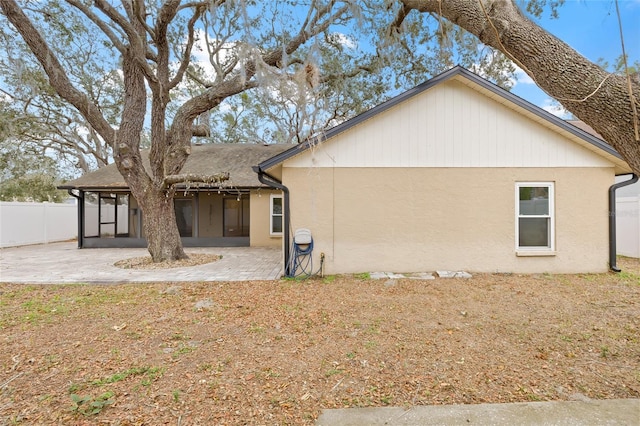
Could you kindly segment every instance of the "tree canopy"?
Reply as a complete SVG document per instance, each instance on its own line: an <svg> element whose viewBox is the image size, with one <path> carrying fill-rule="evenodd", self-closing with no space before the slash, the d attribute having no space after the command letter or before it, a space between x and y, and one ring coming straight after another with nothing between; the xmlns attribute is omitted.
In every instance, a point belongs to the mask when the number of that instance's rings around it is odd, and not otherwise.
<svg viewBox="0 0 640 426"><path fill-rule="evenodd" d="M503 87L509 88L513 80L513 66L505 57L481 46L477 38L449 24L418 13L405 23L402 39L390 40L386 37L394 16L379 2L358 2L334 17L322 34L307 41L285 57L288 66L278 65L279 71L265 67L253 77L260 82L251 90L225 99L222 105L198 117L201 141L222 143L245 142L282 143L299 142L315 132L343 121L379 103L385 99L457 64L477 69ZM192 43L187 69L178 85L171 89L171 101L167 105L167 124L183 101L199 94L223 74L242 69L244 61L240 60L251 48L273 45L278 38L291 36L295 23L300 25L308 13L321 3L296 1L259 5L255 2L202 2L211 8L193 24L192 40L188 39L185 6L177 17L171 40L171 67L184 62L176 53L187 44ZM40 144L67 166L83 173L111 162L113 155L111 147L84 116L51 87L47 74L28 46L9 24L1 26L0 37L3 42L4 54L0 56L0 89L10 100L13 109L27 116L44 131L36 134L28 127L18 139ZM124 101L122 65L116 46L88 17L75 11L76 2L20 2L38 31L47 35L48 47L60 61L69 80L96 104L111 127L118 127ZM311 65L316 71L317 84L309 88L301 64ZM151 139L150 118L147 110L141 145L149 148ZM339 2L333 2L333 9L338 10Z"/></svg>
<svg viewBox="0 0 640 426"><path fill-rule="evenodd" d="M37 144L17 143L13 134L16 128L25 128L33 125L27 120L21 120L14 115L14 111L8 108L5 102L0 101L0 201L16 201L59 202L66 198L66 194L56 189L59 173L59 166L54 158L45 155ZM13 123L9 129L8 123Z"/></svg>

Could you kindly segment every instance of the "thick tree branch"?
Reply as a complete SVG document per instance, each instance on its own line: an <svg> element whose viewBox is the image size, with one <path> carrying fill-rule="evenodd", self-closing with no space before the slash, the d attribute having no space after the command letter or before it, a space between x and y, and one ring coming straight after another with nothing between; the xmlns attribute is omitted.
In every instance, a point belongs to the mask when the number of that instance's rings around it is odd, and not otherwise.
<svg viewBox="0 0 640 426"><path fill-rule="evenodd" d="M167 136L171 141L186 141L187 145L175 143L170 146L170 150L166 153L165 164L165 170L167 174L175 174L181 169L190 153L190 139L193 134L193 122L199 115L216 107L225 99L229 97L258 86L258 83L254 81L246 81L242 76L238 75L233 78L216 85L201 95L194 97L181 106L175 116Z"/></svg>
<svg viewBox="0 0 640 426"><path fill-rule="evenodd" d="M197 137L210 137L211 133L210 126L203 124L192 125L192 136Z"/></svg>
<svg viewBox="0 0 640 426"><path fill-rule="evenodd" d="M165 188L175 185L179 184L183 184L190 185L194 183L201 183L209 185L219 184L228 180L229 178L229 173L227 172L210 175L182 174L173 175L169 175L164 178L164 184Z"/></svg>
<svg viewBox="0 0 640 426"><path fill-rule="evenodd" d="M145 171L140 152L140 136L143 130L146 113L147 95L145 83L145 71L139 66L140 62L144 62L144 49L128 49L122 57L122 70L126 94L124 101L120 127L117 134L118 142L114 147L114 155L118 169L130 188L143 191L150 190L153 181ZM132 22L133 31L138 34L144 34L144 26L137 19Z"/></svg>
<svg viewBox="0 0 640 426"><path fill-rule="evenodd" d="M65 0L66 2L79 10L97 26L99 27L101 31L105 34L120 53L124 53L125 47L120 40L107 24L103 21L94 13L87 7L81 2L76 0Z"/></svg>
<svg viewBox="0 0 640 426"><path fill-rule="evenodd" d="M348 11L348 6L344 6L331 13L334 6L333 2L328 2L309 15L297 34L282 47L274 49L253 60L246 63L244 69L244 75L239 74L234 77L215 84L203 94L195 97L183 104L175 115L171 128L167 134L167 138L173 141L189 141L194 131L193 121L201 114L218 106L224 99L242 92L258 85L253 79L258 67L258 63L274 67L282 67L282 56L291 54L310 39L328 29L331 24ZM173 143L166 154L164 172L168 174L175 174L182 168L190 152L190 148L183 143Z"/></svg>
<svg viewBox="0 0 640 426"><path fill-rule="evenodd" d="M129 43L129 48L135 52L136 63L144 73L150 85L158 81L153 70L146 61L147 55L146 43L144 38L145 34L144 31L139 32L132 24L105 0L95 0L96 6L119 26L126 33ZM127 7L127 2L122 3Z"/></svg>
<svg viewBox="0 0 640 426"><path fill-rule="evenodd" d="M158 13L154 30L155 34L153 41L155 42L158 53L157 68L158 79L163 87L160 90L168 92L169 88L169 66L170 54L169 43L167 37L168 26L174 18L180 4L180 0L167 0L163 4Z"/></svg>
<svg viewBox="0 0 640 426"><path fill-rule="evenodd" d="M146 23L146 8L143 0L137 0L132 3L132 15L131 20L137 22L140 27L144 28L147 34L149 34L152 39L155 37L154 29Z"/></svg>
<svg viewBox="0 0 640 426"><path fill-rule="evenodd" d="M401 0L404 6L425 13L437 14L458 25L477 37L484 43L502 52L521 66L538 85L577 117L588 124L621 154L635 173L640 174L640 145L635 141L634 122L636 118L629 103L627 80L624 76L610 74L582 56L568 45L547 32L524 16L512 0L459 0ZM632 92L640 93L640 81L632 82ZM640 107L636 98L636 109Z"/></svg>
<svg viewBox="0 0 640 426"><path fill-rule="evenodd" d="M0 9L21 34L23 38L49 78L50 83L60 96L76 107L108 144L113 146L115 131L104 118L98 107L84 94L75 88L67 76L66 72L41 35L29 19L22 11L14 0L0 0Z"/></svg>

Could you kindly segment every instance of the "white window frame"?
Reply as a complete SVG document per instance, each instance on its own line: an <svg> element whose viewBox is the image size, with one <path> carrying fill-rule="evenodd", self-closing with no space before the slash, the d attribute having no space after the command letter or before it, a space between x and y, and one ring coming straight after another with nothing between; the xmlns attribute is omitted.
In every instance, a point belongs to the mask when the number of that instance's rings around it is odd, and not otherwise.
<svg viewBox="0 0 640 426"><path fill-rule="evenodd" d="M515 241L516 253L519 255L551 255L555 254L555 182L516 182L515 191ZM548 246L520 246L520 231L519 226L521 218L545 218L549 219L549 242ZM548 215L520 215L520 189L524 187L540 187L547 188L549 197L548 202Z"/></svg>
<svg viewBox="0 0 640 426"><path fill-rule="evenodd" d="M278 232L274 232L273 227L273 221L274 217L282 217L282 227L284 230L284 202L282 194L270 194L270 206L269 225L270 235L275 236L280 236L284 233L282 231ZM282 213L278 214L274 213L274 199L280 199L281 201Z"/></svg>

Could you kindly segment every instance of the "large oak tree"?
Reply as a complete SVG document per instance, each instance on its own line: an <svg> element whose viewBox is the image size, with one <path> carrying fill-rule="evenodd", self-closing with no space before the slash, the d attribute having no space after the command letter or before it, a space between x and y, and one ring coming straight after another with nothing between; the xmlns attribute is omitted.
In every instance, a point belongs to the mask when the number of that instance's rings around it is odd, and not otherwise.
<svg viewBox="0 0 640 426"><path fill-rule="evenodd" d="M631 75L610 73L581 55L561 40L555 37L526 17L514 0L401 0L402 5L396 19L395 28L399 28L408 14L418 12L437 15L463 28L487 45L503 53L521 67L539 86L578 118L588 124L622 155L635 173L640 175L640 74L636 73Z"/></svg>
<svg viewBox="0 0 640 426"><path fill-rule="evenodd" d="M174 0L152 3L141 0L125 1L96 0L90 2L75 0L37 2L9 0L0 0L0 10L27 45L48 77L48 82L58 95L81 113L90 127L113 151L114 160L145 216L144 228L153 261L174 260L185 257L176 223L173 202L174 185L184 179L180 173L191 151L191 137L210 133L209 122L195 122L202 115L221 104L225 99L259 86L262 79L303 75L299 80L312 86L316 78L314 65L293 54L309 41L326 32L330 26L349 16L350 2L335 1L306 3L306 9L298 9L291 20L277 19L277 15L290 3L239 2L220 0L188 2ZM73 46L87 54L86 61L108 61L116 58L123 85L123 98L118 124L113 124L68 67L64 50L67 46L56 46L55 33L68 34ZM199 37L206 37L206 53L213 71L208 75L204 74L193 64L194 46ZM150 171L144 168L140 151L143 132L148 121L150 129ZM72 40L76 31L91 35L100 48L84 48L84 40ZM212 183L224 179L224 175L187 178ZM187 81L198 88L184 97L185 92L180 86Z"/></svg>

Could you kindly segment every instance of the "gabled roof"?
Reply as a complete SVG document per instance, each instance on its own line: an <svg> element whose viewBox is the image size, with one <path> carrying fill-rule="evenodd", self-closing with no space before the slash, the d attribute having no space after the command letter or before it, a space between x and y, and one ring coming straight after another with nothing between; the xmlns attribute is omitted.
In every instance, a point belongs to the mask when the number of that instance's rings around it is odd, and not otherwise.
<svg viewBox="0 0 640 426"><path fill-rule="evenodd" d="M586 148L608 159L622 169L629 169L629 167L618 152L595 134L573 125L483 78L460 66L457 66L379 105L304 142L278 154L258 164L257 169L266 171L299 154L358 125L439 84L454 79L504 104L508 104L521 113L530 117L541 124L566 134Z"/></svg>
<svg viewBox="0 0 640 426"><path fill-rule="evenodd" d="M567 124L568 123L602 140L604 140L592 127L580 120L567 120Z"/></svg>
<svg viewBox="0 0 640 426"><path fill-rule="evenodd" d="M211 175L217 173L228 172L230 176L229 181L224 185L240 188L266 187L258 179L257 175L252 171L252 166L289 148L292 145L282 144L263 145L259 144L207 144L192 146L192 151L181 173L185 173L204 175ZM114 163L61 185L59 189L106 190L125 190L129 188ZM145 166L149 171L149 154L147 150L141 153Z"/></svg>

